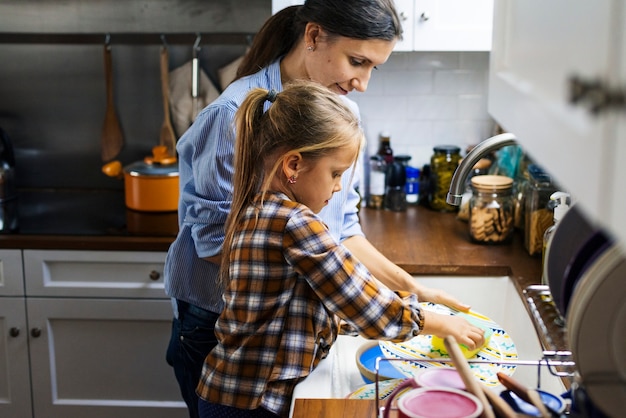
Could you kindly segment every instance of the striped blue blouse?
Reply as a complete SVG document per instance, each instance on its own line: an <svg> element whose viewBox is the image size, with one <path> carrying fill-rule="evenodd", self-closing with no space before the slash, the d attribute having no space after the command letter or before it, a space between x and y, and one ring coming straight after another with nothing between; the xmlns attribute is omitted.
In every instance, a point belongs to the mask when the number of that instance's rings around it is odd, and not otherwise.
<svg viewBox="0 0 626 418"><path fill-rule="evenodd" d="M232 187L234 142L233 122L235 113L249 91L257 87L281 91L280 62L277 61L257 73L234 82L213 102L200 112L192 125L179 140L177 146L179 158L180 194L178 213L179 221L179 233L167 252L164 273L166 295L214 312L221 312L223 306L222 293L217 284L219 266L202 259L220 253L224 235L224 224L230 208ZM334 238L341 241L350 236L363 235L358 219L357 208L359 196L355 189L360 179L349 170L343 176L343 190L335 194L328 205L318 214L326 223ZM349 101L357 113L356 103Z"/></svg>

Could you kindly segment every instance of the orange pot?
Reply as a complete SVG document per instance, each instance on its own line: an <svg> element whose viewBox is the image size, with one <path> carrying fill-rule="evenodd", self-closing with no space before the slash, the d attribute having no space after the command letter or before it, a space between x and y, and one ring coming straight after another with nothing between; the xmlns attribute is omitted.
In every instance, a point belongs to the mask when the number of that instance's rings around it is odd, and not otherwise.
<svg viewBox="0 0 626 418"><path fill-rule="evenodd" d="M127 207L138 211L159 212L175 211L178 209L179 191L179 176L177 163L169 164L147 163L143 160L124 167L125 202Z"/></svg>
<svg viewBox="0 0 626 418"><path fill-rule="evenodd" d="M144 160L133 163L123 168L119 161L113 161L106 164L101 169L108 177L121 178L123 173L125 188L125 203L128 208L139 211L152 212L168 212L177 211L179 195L179 178L177 158L168 156L164 146L155 146L153 150L153 156L144 158Z"/></svg>

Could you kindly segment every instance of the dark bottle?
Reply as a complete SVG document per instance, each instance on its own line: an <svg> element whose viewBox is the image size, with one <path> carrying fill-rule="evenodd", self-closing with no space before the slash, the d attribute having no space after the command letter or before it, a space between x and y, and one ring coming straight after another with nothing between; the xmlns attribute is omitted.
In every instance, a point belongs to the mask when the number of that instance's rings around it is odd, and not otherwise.
<svg viewBox="0 0 626 418"><path fill-rule="evenodd" d="M390 165L394 162L393 153L390 143L390 135L384 132L380 134L379 147L376 155L382 156L386 163L386 164Z"/></svg>

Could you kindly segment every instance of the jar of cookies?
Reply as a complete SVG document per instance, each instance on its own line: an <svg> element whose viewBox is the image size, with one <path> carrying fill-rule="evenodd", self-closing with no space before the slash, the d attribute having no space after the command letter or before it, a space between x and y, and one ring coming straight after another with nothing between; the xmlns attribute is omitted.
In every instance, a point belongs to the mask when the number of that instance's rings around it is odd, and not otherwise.
<svg viewBox="0 0 626 418"><path fill-rule="evenodd" d="M478 175L471 178L472 196L470 200L469 227L470 238L474 242L486 244L496 244L510 242L514 228L514 198L512 193L513 179L507 176L495 175Z"/></svg>

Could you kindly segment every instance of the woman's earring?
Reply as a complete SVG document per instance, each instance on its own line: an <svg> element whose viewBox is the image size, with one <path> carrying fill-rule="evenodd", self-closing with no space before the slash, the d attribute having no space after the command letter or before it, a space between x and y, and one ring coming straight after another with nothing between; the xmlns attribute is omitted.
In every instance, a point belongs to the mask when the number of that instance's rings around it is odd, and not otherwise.
<svg viewBox="0 0 626 418"><path fill-rule="evenodd" d="M288 183L293 184L297 183L296 182L296 177L297 176L293 175L291 176L287 179Z"/></svg>
<svg viewBox="0 0 626 418"><path fill-rule="evenodd" d="M309 51L313 51L314 49L314 47L312 46L307 46L307 50Z"/></svg>

